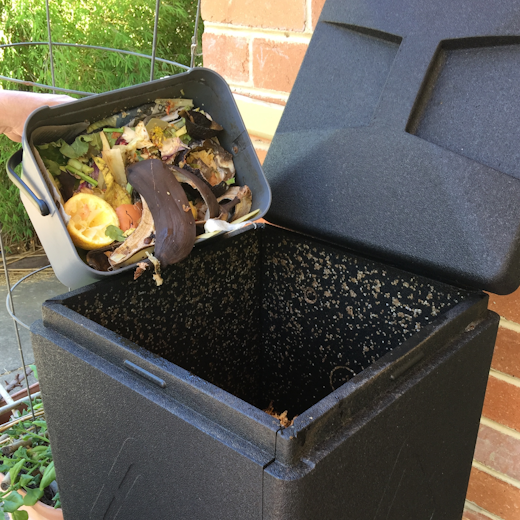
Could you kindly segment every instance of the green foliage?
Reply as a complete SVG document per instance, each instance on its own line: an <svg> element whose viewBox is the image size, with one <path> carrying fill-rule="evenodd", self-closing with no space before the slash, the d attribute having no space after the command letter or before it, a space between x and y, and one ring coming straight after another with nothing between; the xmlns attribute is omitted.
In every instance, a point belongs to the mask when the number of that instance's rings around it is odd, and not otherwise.
<svg viewBox="0 0 520 520"><path fill-rule="evenodd" d="M151 56L156 0L63 0L59 2L49 2L52 38L53 42L91 45L126 50ZM150 81L150 60L114 52L72 47L53 46L55 83L58 87L87 92L99 93ZM198 0L163 0L160 5L156 57L189 65L191 40L193 34ZM27 42L46 42L48 38L45 3L41 0L0 0L0 44ZM5 161L19 146L0 135L0 221L7 244L28 241L34 236L34 231L20 201L17 190L9 181L4 169ZM0 49L0 75L32 82L51 85L52 79L49 50L47 45L35 46L22 46ZM154 79L181 72L182 68L155 62ZM0 80L0 88L35 91L49 91ZM199 46L203 26L199 23ZM198 57L196 65L202 64Z"/></svg>
<svg viewBox="0 0 520 520"><path fill-rule="evenodd" d="M54 42L93 45L130 51L151 55L156 2L152 0L64 0L60 2L49 2L52 38ZM54 46L53 52L56 85L64 88L99 93L150 80L150 60L112 52L72 47ZM196 0L172 0L160 2L156 57L162 58L189 65L191 38L193 33L197 4ZM45 5L41 0L0 0L1 23L0 43L31 42L45 42L48 38ZM39 83L52 84L52 79L48 46L24 46L0 50L0 74ZM180 68L156 62L154 79L180 72ZM3 88L19 88L5 82Z"/></svg>
<svg viewBox="0 0 520 520"><path fill-rule="evenodd" d="M10 141L5 135L0 135L0 224L2 225L4 244L9 251L9 244L26 243L34 237L34 231L30 220L20 199L19 192L15 186L8 178L5 169L5 165L8 159L22 145ZM17 173L20 173L20 167Z"/></svg>
<svg viewBox="0 0 520 520"><path fill-rule="evenodd" d="M52 453L47 433L46 421L41 417L33 419L30 410L21 413L21 420L9 428L5 433L10 437L1 444L3 448L13 446L12 453L0 455L0 472L10 476L10 484L8 489L0 494L0 512L13 514L13 518L22 520L28 518L19 509L22 505L32 506L43 497L46 488L54 482L56 478ZM41 398L35 398L32 403L34 412L41 411L43 406ZM52 500L55 507L61 507L57 493ZM25 491L25 496L20 495L19 490ZM24 441L24 445L17 446L20 441ZM20 411L14 413L20 416Z"/></svg>

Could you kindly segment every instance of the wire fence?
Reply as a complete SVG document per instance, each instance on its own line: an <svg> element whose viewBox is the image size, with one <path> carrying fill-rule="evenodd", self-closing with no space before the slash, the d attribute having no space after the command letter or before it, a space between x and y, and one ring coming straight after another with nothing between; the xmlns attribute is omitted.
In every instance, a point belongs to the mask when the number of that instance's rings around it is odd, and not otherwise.
<svg viewBox="0 0 520 520"><path fill-rule="evenodd" d="M190 56L190 66L178 62L156 57L159 17L161 4L161 0L156 0L153 33L152 51L151 55L144 54L126 50L90 45L72 43L52 42L52 36L49 4L49 0L45 0L48 41L32 42L20 42L0 45L0 49L17 47L34 46L48 46L52 85L43 84L0 75L0 80L2 80L27 86L50 90L55 93L58 92L87 96L94 95L94 93L71 89L56 87L53 47L71 47L81 49L90 49L116 53L150 60L150 82L154 79L155 66L156 62L162 63L178 67L182 69L189 70L194 67L196 56L202 55L196 53L198 36L198 26L200 15L200 10L201 0L198 0L197 5L194 33L191 41Z"/></svg>

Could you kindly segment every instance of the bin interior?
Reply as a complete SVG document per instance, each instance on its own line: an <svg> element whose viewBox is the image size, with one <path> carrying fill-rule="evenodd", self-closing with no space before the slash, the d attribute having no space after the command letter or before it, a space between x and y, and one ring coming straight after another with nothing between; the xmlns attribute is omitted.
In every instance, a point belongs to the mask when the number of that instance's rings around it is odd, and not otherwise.
<svg viewBox="0 0 520 520"><path fill-rule="evenodd" d="M342 249L268 225L196 248L186 260L163 271L164 284L157 288L148 271L135 281L126 273L108 282L96 284L62 301L67 307L122 336L150 352L183 368L264 411L271 403L276 412L288 411L289 418L299 415L442 314L468 297L472 293L345 253Z"/></svg>

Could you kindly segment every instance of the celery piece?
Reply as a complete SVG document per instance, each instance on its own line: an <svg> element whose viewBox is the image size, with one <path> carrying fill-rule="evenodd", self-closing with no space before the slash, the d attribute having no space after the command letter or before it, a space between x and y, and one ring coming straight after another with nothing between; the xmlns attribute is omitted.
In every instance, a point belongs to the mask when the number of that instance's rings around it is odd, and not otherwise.
<svg viewBox="0 0 520 520"><path fill-rule="evenodd" d="M88 175L92 173L94 170L93 168L88 166L80 161L76 159L69 159L67 164L78 170L80 170L84 173Z"/></svg>
<svg viewBox="0 0 520 520"><path fill-rule="evenodd" d="M67 164L66 169L68 170L72 173L78 176L83 180L95 187L98 185L98 182L92 178L81 171Z"/></svg>

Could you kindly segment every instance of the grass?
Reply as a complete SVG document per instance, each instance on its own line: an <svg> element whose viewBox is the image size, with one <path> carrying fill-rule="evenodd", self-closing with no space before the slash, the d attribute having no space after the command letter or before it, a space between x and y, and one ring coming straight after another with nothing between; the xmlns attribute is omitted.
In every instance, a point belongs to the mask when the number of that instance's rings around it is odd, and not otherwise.
<svg viewBox="0 0 520 520"><path fill-rule="evenodd" d="M37 241L33 227L22 203L20 199L19 192L15 185L8 179L4 166L11 155L20 148L20 144L12 142L6 136L0 135L0 164L3 166L0 175L0 223L2 227L2 235L6 251L10 253L20 253L35 248Z"/></svg>

